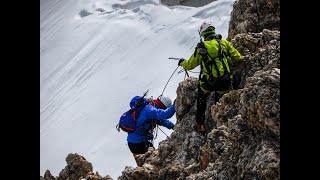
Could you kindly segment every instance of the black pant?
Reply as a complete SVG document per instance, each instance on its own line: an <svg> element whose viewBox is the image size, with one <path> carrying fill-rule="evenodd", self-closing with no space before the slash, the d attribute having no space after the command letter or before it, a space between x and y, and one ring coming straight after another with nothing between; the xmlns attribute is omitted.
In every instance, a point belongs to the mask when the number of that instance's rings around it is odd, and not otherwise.
<svg viewBox="0 0 320 180"><path fill-rule="evenodd" d="M205 113L207 105L206 102L208 98L212 91L213 93L214 91L214 104L219 101L220 97L225 93L220 93L216 91L213 90L205 93L200 87L200 85L198 85L198 89L197 104L196 120L197 124L202 125L204 124L205 117ZM231 86L229 90L233 88Z"/></svg>
<svg viewBox="0 0 320 180"><path fill-rule="evenodd" d="M129 148L132 153L135 154L145 154L148 150L149 147L153 147L153 144L151 142L145 141L147 142L137 143L128 143Z"/></svg>

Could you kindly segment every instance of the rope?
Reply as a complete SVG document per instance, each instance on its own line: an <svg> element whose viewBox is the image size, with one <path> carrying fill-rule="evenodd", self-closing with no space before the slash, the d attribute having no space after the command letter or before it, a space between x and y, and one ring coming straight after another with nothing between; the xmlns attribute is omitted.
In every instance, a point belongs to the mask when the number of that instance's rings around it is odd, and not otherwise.
<svg viewBox="0 0 320 180"><path fill-rule="evenodd" d="M163 134L167 136L167 138L171 139L170 138L159 126L158 128Z"/></svg>
<svg viewBox="0 0 320 180"><path fill-rule="evenodd" d="M179 67L180 66L177 66L171 75L166 84L160 96L158 97L162 96L169 82L173 76L175 72L176 72Z"/></svg>
<svg viewBox="0 0 320 180"><path fill-rule="evenodd" d="M187 73L185 73L184 77L184 81L186 79ZM187 72L186 70L185 72Z"/></svg>
<svg viewBox="0 0 320 180"><path fill-rule="evenodd" d="M185 69L185 74L188 78L189 76L188 71Z"/></svg>
<svg viewBox="0 0 320 180"><path fill-rule="evenodd" d="M192 73L201 73L199 72L192 71L190 70L182 69L178 71L178 75L179 74L185 71Z"/></svg>

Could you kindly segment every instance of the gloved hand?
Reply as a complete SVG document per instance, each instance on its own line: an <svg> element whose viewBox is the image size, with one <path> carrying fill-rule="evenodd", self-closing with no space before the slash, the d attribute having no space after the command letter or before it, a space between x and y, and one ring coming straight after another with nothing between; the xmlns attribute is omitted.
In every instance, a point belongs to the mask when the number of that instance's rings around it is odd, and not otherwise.
<svg viewBox="0 0 320 180"><path fill-rule="evenodd" d="M182 59L179 59L178 65L181 66L181 63L186 60L184 58L180 58Z"/></svg>

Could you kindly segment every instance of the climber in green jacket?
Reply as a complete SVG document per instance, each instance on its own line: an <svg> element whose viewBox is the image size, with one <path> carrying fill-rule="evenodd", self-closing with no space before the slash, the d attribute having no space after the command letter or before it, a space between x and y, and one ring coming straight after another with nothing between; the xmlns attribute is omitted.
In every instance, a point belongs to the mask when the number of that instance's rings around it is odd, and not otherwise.
<svg viewBox="0 0 320 180"><path fill-rule="evenodd" d="M204 125L206 105L206 100L210 94L210 93L214 91L215 103L218 101L221 96L232 89L232 81L233 77L230 69L230 65L234 63L243 59L241 55L232 45L228 40L222 39L221 35L215 33L215 28L212 22L204 22L199 29L199 33L201 40L198 44L192 56L188 60L180 59L178 64L187 70L191 70L200 65L200 72L198 84L197 110L196 117L196 125L197 131L202 134L206 134L206 129Z"/></svg>

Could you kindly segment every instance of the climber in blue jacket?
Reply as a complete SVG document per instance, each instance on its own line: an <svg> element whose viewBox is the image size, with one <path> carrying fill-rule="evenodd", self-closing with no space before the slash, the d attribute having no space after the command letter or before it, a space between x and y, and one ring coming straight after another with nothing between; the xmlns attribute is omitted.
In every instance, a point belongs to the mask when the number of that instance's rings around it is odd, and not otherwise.
<svg viewBox="0 0 320 180"><path fill-rule="evenodd" d="M175 106L171 102L170 98L164 96L160 96L159 98L152 100L151 98L150 100L143 98L143 102L141 103L145 105L140 112L136 120L137 122L137 128L135 131L128 133L127 139L129 148L133 155L136 161L136 155L143 154L147 152L149 147L153 147L152 141L154 137L153 136L153 131L157 124L158 125L163 126L169 129L174 129L174 125L171 121L167 120L174 115L175 111ZM135 96L130 103L130 108L134 108L135 104L142 98L139 96Z"/></svg>

